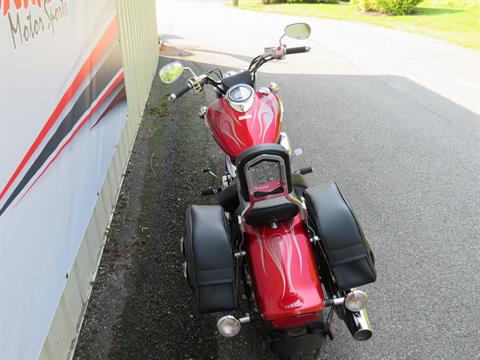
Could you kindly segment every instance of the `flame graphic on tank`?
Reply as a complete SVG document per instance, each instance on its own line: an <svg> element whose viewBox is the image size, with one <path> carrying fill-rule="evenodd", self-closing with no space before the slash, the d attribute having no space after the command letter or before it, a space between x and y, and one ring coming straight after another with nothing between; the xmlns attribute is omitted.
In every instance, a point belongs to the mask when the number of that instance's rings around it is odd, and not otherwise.
<svg viewBox="0 0 480 360"><path fill-rule="evenodd" d="M220 124L220 129L222 132L224 134L234 141L238 147L245 146L245 145L235 132L235 129L234 120L232 120L232 117L226 115L221 117Z"/></svg>
<svg viewBox="0 0 480 360"><path fill-rule="evenodd" d="M213 102L210 106L205 117L205 121L215 140L222 149L229 156L234 159L243 151L252 146L264 143L277 143L279 138L282 116L282 108L280 100L275 94L262 94L256 93L253 105L247 112L239 112L232 108L223 97Z"/></svg>

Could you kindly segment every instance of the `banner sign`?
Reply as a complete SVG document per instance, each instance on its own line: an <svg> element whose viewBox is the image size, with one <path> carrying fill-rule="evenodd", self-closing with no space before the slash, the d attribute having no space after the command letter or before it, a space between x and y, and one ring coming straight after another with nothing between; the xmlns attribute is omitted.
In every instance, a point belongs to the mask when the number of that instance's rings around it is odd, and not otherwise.
<svg viewBox="0 0 480 360"><path fill-rule="evenodd" d="M115 3L108 0L83 1L63 0L0 0L0 281L0 358L37 358L40 352L89 221L125 123L127 115L122 58L119 40Z"/></svg>

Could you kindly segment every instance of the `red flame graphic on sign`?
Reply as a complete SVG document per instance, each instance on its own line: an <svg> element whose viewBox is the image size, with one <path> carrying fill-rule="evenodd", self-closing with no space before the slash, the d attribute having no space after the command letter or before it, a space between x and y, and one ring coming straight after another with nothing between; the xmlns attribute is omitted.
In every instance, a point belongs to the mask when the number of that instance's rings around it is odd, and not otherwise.
<svg viewBox="0 0 480 360"><path fill-rule="evenodd" d="M25 10L35 6L41 8L43 3L49 4L49 3L53 1L54 0L0 0L0 9L3 8L3 13L4 17L9 11L11 7L13 8L17 10L17 11L21 9L26 9ZM13 3L13 7L12 7L12 1Z"/></svg>

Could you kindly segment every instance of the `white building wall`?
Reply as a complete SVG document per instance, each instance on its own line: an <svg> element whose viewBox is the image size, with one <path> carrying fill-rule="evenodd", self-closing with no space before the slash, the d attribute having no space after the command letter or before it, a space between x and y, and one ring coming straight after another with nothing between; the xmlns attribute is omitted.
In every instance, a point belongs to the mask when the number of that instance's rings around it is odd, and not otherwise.
<svg viewBox="0 0 480 360"><path fill-rule="evenodd" d="M120 190L128 161L142 117L144 109L158 61L158 36L157 32L155 0L134 1L116 0L120 32L120 39L122 50L128 106L128 117L119 142L97 202L68 279L40 356L41 359L67 359L72 358L76 342L92 288L91 284L95 278L105 242L106 236Z"/></svg>

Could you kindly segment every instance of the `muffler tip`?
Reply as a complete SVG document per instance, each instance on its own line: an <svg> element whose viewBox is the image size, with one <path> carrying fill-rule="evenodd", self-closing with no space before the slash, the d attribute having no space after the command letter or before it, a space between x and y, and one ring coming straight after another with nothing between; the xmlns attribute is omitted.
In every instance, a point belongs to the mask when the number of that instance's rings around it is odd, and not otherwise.
<svg viewBox="0 0 480 360"><path fill-rule="evenodd" d="M353 338L358 341L365 341L371 338L373 334L369 319L366 311L367 310L363 309L356 312L346 311L345 322Z"/></svg>
<svg viewBox="0 0 480 360"><path fill-rule="evenodd" d="M373 334L371 330L367 329L359 329L353 336L353 338L358 341L364 341L369 340L372 336Z"/></svg>

